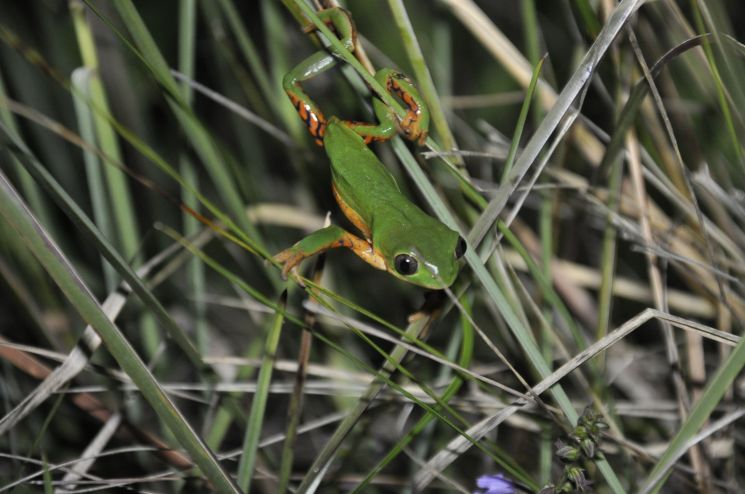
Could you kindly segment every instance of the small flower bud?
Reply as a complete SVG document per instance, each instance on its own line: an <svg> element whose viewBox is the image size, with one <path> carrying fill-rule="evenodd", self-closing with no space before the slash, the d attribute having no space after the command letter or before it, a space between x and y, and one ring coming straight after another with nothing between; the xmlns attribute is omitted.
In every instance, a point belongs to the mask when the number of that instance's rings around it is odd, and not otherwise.
<svg viewBox="0 0 745 494"><path fill-rule="evenodd" d="M573 483L577 490L583 491L588 484L585 478L584 471L582 468L574 466L576 467L568 467L566 470L566 474L569 479Z"/></svg>
<svg viewBox="0 0 745 494"><path fill-rule="evenodd" d="M594 458L595 452L595 445L594 441L588 438L581 441L580 445L586 457L590 459Z"/></svg>
<svg viewBox="0 0 745 494"><path fill-rule="evenodd" d="M563 447L559 448L556 453L562 461L567 462L572 462L576 461L579 457L580 453L579 449L575 447L567 445L563 445Z"/></svg>
<svg viewBox="0 0 745 494"><path fill-rule="evenodd" d="M578 441L583 439L587 437L588 433L586 427L584 426L579 425L574 429L574 433L571 436L576 437Z"/></svg>

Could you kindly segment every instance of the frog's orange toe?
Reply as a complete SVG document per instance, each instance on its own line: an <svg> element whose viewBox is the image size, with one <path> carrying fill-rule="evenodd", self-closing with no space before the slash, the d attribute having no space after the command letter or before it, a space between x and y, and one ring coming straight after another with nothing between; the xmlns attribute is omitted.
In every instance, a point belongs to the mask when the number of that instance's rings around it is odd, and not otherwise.
<svg viewBox="0 0 745 494"><path fill-rule="evenodd" d="M288 248L274 256L273 259L278 263L282 265L282 276L286 280L290 272L300 264L304 258L303 254L292 248Z"/></svg>
<svg viewBox="0 0 745 494"><path fill-rule="evenodd" d="M423 146L427 140L428 134L425 130L424 132L421 132L417 140L417 144L420 146Z"/></svg>

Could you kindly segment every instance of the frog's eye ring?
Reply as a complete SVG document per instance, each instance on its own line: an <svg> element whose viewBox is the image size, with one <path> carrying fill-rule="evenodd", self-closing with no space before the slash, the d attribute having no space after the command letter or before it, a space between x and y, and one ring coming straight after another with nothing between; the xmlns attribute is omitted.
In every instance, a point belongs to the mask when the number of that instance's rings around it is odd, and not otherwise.
<svg viewBox="0 0 745 494"><path fill-rule="evenodd" d="M459 237L457 243L456 242L455 254L455 258L458 259L462 258L466 252L467 248L467 245L465 240L461 237Z"/></svg>
<svg viewBox="0 0 745 494"><path fill-rule="evenodd" d="M412 275L417 272L418 268L418 261L412 256L408 254L400 254L395 257L395 268L397 272L405 276Z"/></svg>

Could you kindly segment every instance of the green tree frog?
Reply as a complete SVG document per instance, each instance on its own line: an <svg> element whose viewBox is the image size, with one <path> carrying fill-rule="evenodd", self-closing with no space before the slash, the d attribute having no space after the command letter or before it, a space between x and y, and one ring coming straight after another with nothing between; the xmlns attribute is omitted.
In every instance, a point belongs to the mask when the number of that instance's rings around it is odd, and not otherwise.
<svg viewBox="0 0 745 494"><path fill-rule="evenodd" d="M327 119L301 87L301 83L331 68L336 64L337 56L333 51L316 53L302 62L283 78L283 87L317 144L324 147L331 164L333 194L343 213L361 233L362 238L334 225L316 231L274 257L282 266L284 277L306 258L332 248L345 247L376 268L387 271L401 280L432 289L441 289L451 285L459 272L459 260L465 253L466 243L459 234L423 211L402 193L393 177L367 145L373 141L390 139L398 132L421 145L426 138L429 124L429 112L420 95L409 79L391 69L380 69L375 76L377 81L407 107L406 117L400 118L377 97L373 104L378 124L342 120L335 117ZM348 11L337 8L319 11L319 17L336 31L345 47L354 51L356 32Z"/></svg>

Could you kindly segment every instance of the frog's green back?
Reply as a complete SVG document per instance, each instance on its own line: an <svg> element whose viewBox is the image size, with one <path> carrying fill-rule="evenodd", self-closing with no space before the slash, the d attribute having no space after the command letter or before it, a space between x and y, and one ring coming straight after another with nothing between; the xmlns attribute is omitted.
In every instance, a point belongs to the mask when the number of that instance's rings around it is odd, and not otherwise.
<svg viewBox="0 0 745 494"><path fill-rule="evenodd" d="M383 202L396 202L399 198L403 197L393 177L390 173L367 146L361 137L333 117L329 122L324 137L324 144L331 163L334 187L345 203L360 216L367 225L372 226L374 213Z"/></svg>

